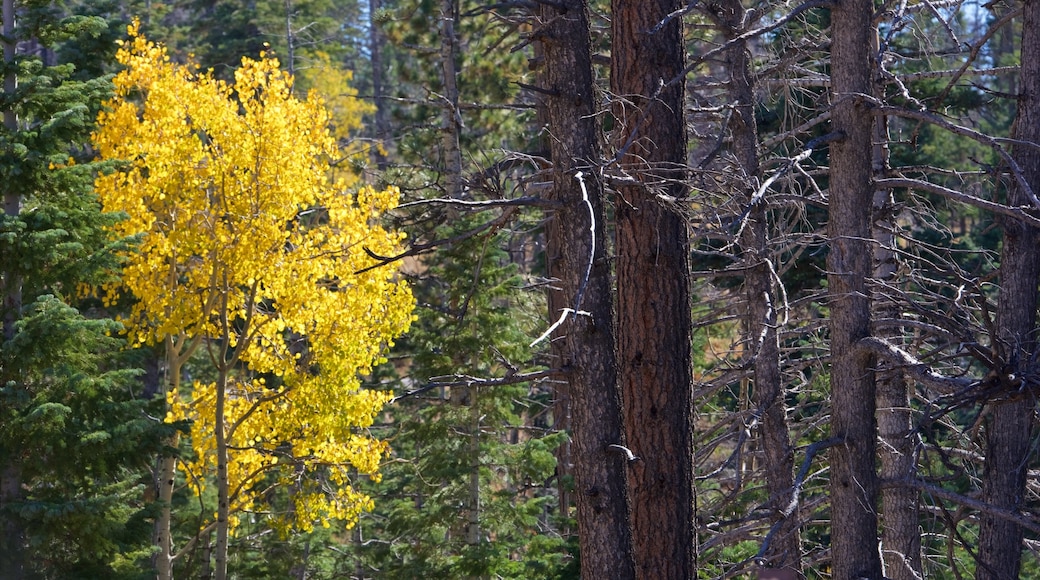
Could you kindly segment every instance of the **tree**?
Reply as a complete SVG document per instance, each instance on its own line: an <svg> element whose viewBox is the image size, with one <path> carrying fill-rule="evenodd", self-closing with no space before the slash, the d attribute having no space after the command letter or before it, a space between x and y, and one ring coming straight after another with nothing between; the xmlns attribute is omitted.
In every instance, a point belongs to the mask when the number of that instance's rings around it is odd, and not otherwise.
<svg viewBox="0 0 1040 580"><path fill-rule="evenodd" d="M339 152L328 130L328 115L319 96L298 100L291 93L292 80L272 58L244 59L232 86L188 67L171 63L165 49L142 38L133 24L130 40L116 56L128 68L115 78L116 96L101 116L95 142L102 158L127 160L122 170L99 176L95 187L107 209L129 215L116 229L119 234L141 236L140 246L128 253L121 283L108 287L114 293L124 286L136 300L127 321L131 338L138 343L166 343L169 368L167 421L190 419L193 455L184 462L191 487L200 494L212 476L218 494L216 519L203 527L216 533L215 577L226 577L229 535L241 513L258 510L270 485L291 489L289 505L273 509L271 525L282 532L340 519L352 523L372 501L350 485L351 470L374 475L386 445L364 434L388 397L359 389L358 375L367 372L393 338L405 330L411 320L412 294L391 270L371 268L373 255L392 254L402 236L378 225L379 216L395 206L397 191L363 187L350 194L346 182L328 180L329 163ZM198 347L209 357L215 377L180 389L178 365ZM167 569L173 553L167 550L158 566ZM165 473L161 485L172 486Z"/></svg>
<svg viewBox="0 0 1040 580"><path fill-rule="evenodd" d="M553 200L562 205L552 213L546 234L548 273L559 287L549 295L550 315L559 317L552 344L555 363L563 370L557 396L568 401L579 534L582 578L635 578L626 473L630 463L626 457L617 364L614 348L615 334L611 275L607 257L603 185L595 166L602 157L597 124L588 2L572 0L560 5L542 5L538 17L544 31L542 43L544 58L542 80L552 162Z"/></svg>
<svg viewBox="0 0 1040 580"><path fill-rule="evenodd" d="M76 66L55 56L61 49L103 31L106 23L96 18L70 18L53 2L4 3L5 79L5 123L0 135L0 173L4 182L5 214L0 222L0 270L2 274L4 335L0 355L0 508L4 536L0 538L0 577L120 576L132 571L134 560L149 549L140 532L148 512L140 493L148 455L157 451L160 435L170 429L147 419L155 408L137 392L134 365L119 353L124 341L107 336L119 326L90 310L92 302L81 298L79 288L108 279L116 265L114 250L123 242L111 239L105 229L116 217L104 214L90 188L95 167L85 146L98 107L111 88L106 78L76 78Z"/></svg>
<svg viewBox="0 0 1040 580"><path fill-rule="evenodd" d="M873 198L871 151L872 123L869 105L862 96L871 94L871 1L857 0L831 9L831 45L832 127L843 136L831 145L828 208L828 303L830 310L831 402L831 436L841 441L830 451L831 527L831 559L835 578L868 578L879 580L882 574L877 543L877 504L878 485L875 471L876 443L875 392L871 355L858 347L858 341L870 334L870 303L866 282L873 272L869 207Z"/></svg>
<svg viewBox="0 0 1040 580"><path fill-rule="evenodd" d="M673 0L636 1L614 0L611 5L611 90L615 98L613 114L617 124L614 142L621 182L616 199L617 352L627 446L640 460L629 465L628 482L631 505L633 548L637 577L690 578L696 569L692 453L693 430L689 240L686 221L673 205L686 197L686 139L684 111L684 54L682 36L681 2Z"/></svg>
<svg viewBox="0 0 1040 580"><path fill-rule="evenodd" d="M1040 277L1040 233L1035 226L1015 219L1002 218L1004 236L1000 262L1000 287L993 350L1002 364L999 372L1012 384L1028 373L1036 358L1036 317L1038 302L1037 282ZM1034 405L1032 397L1012 396L990 402L985 429L986 461L983 479L982 498L987 504L1016 513L1021 513L1025 501L1027 472L1035 434ZM1013 180L1008 195L1007 206L1035 206L1025 188L1031 188L1034 194L1040 187L1040 156L1034 146L1025 144L1040 142L1040 1L1026 0L1023 4L1021 63L1017 114L1010 135L1015 140L1012 156L1022 169L1024 182ZM980 515L977 579L1018 578L1021 570L1023 530L1017 523L990 513Z"/></svg>

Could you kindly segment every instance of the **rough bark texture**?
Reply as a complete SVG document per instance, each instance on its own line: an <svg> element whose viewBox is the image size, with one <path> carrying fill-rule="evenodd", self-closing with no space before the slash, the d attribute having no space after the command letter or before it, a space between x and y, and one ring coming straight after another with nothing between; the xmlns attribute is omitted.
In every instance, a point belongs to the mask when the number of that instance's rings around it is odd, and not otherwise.
<svg viewBox="0 0 1040 580"><path fill-rule="evenodd" d="M752 396L756 416L760 417L759 437L762 448L762 459L774 522L783 520L766 553L764 565L769 568L785 568L799 574L801 569L800 538L797 513L790 509L794 484L794 455L789 436L780 359L776 294L768 244L767 202L764 198L753 203L754 185L761 181L757 150L758 136L754 110L756 102L752 78L749 48L745 41L732 41L749 26L746 11L739 0L721 0L718 5L717 22L727 42L733 42L725 52L729 75L729 93L733 108L729 123L736 169L745 184L744 204L752 203L740 241L745 272L744 290L747 302L745 337L753 363Z"/></svg>
<svg viewBox="0 0 1040 580"><path fill-rule="evenodd" d="M1004 368L996 370L1006 376L1010 385L1017 383L1011 376L1024 377L1036 349L1037 280L1040 275L1040 233L1035 229L1007 218L1003 223L1004 237L1001 255L999 302L997 312L997 345ZM991 403L986 424L986 465L983 480L983 499L987 504L1017 513L1022 509L1033 428L1034 397L1011 392L1010 397ZM1040 0L1026 0L1023 4L1022 40L1018 106L1012 137L1020 141L1040 142ZM1001 580L1018 578L1021 566L1023 531L1018 525L990 514L980 514L979 558L975 577L980 580ZM1013 154L1034 193L1040 188L1040 153L1033 146L1015 146ZM1009 193L1009 205L1029 205L1024 192L1014 184Z"/></svg>
<svg viewBox="0 0 1040 580"><path fill-rule="evenodd" d="M547 232L549 272L559 290L550 294L550 314L555 320L565 308L583 310L589 315L572 316L554 333L553 350L555 363L566 371L560 388L570 404L572 472L574 476L581 555L581 578L601 580L607 578L634 578L626 481L627 462L623 451L610 445L625 446L614 347L614 327L610 269L605 254L602 188L592 164L600 158L592 74L590 28L587 3L583 0L562 0L560 7L541 5L538 18L545 27L541 46L545 60L542 81L549 94L544 98L553 168L553 199L562 205L551 217ZM584 172L587 201L575 173Z"/></svg>
<svg viewBox="0 0 1040 580"><path fill-rule="evenodd" d="M832 37L831 70L834 130L843 132L843 138L831 145L828 234L830 242L827 259L828 303L830 309L831 367L831 434L842 442L830 451L831 530L831 557L833 577L839 580L866 579L879 580L882 574L878 545L876 508L878 485L875 469L876 446L875 393L871 356L857 347L857 341L869 335L871 315L866 279L872 275L872 260L870 210L873 196L871 153L872 120L867 102L858 96L870 94L872 0L850 0L832 7Z"/></svg>
<svg viewBox="0 0 1040 580"><path fill-rule="evenodd" d="M621 171L634 182L619 188L616 203L616 232L618 311L617 343L626 435L631 451L641 459L630 466L628 485L632 506L633 546L637 577L660 579L695 577L694 501L692 460L691 317L688 232L685 220L666 200L685 197L686 134L683 112L683 82L668 83L683 70L682 18L668 16L684 6L679 0L612 0L611 89L617 99L614 110Z"/></svg>

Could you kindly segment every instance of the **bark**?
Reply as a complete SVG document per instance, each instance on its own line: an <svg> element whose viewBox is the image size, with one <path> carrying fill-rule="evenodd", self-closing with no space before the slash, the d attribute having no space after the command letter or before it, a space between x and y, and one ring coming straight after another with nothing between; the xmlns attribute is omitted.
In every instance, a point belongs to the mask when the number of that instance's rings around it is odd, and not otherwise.
<svg viewBox="0 0 1040 580"><path fill-rule="evenodd" d="M445 188L447 197L454 199L461 197L462 191L462 159L460 145L460 134L462 126L461 112L458 106L459 95L458 90L456 60L458 56L458 45L455 27L457 12L456 0L441 0L441 46L440 51L443 87L442 104L442 147L443 163L442 172L446 179Z"/></svg>
<svg viewBox="0 0 1040 580"><path fill-rule="evenodd" d="M870 303L866 281L872 274L872 260L870 211L873 195L871 153L872 118L866 101L858 96L870 94L872 0L849 0L831 8L832 43L831 70L834 129L843 133L844 138L831 144L828 233L830 244L827 260L828 304L830 308L831 394L831 435L842 442L830 450L831 536L831 560L834 579L847 580L862 578L880 580L882 574L877 533L877 512L878 483L875 468L876 447L875 388L870 354L856 347L857 341L870 335Z"/></svg>
<svg viewBox="0 0 1040 580"><path fill-rule="evenodd" d="M172 451L159 457L155 477L156 494L160 507L159 515L154 522L153 539L158 551L153 557L153 563L158 580L172 580L175 556L172 543L172 512L171 507L176 478L177 449L180 442L180 435L177 431L163 444ZM179 392L183 366L199 346L200 342L199 338L189 339L182 336L177 338L169 337L165 340L165 376L163 380L163 389L158 395L165 399L168 392ZM171 276L176 271L171 268Z"/></svg>
<svg viewBox="0 0 1040 580"><path fill-rule="evenodd" d="M1040 275L1040 252L1036 249L1040 239L1038 230L1019 221L1004 218L1003 222L1004 238L1001 252L1000 287L998 298L996 343L1004 368L995 370L1005 376L1023 376L1032 362L1036 347L1037 280ZM1034 429L1032 417L1035 401L1031 396L1012 397L991 403L986 424L986 460L983 478L983 500L989 505L1016 513L1024 507L1027 469ZM1011 136L1018 141L1040 142L1040 0L1025 0L1023 4L1022 43L1017 114ZM980 515L979 545L976 578L990 580L1018 578L1021 566L1023 529L1015 523L985 513ZM1040 187L1040 154L1033 146L1015 146L1012 153L1030 187L1035 190ZM1011 184L1008 205L1028 205L1025 194L1015 182Z"/></svg>
<svg viewBox="0 0 1040 580"><path fill-rule="evenodd" d="M5 449L0 456L0 499L0 517L3 521L0 542L0 579L19 579L24 577L26 536L22 521L12 510L12 504L18 504L24 497L20 454L18 449ZM14 338L16 333L15 323L19 319L22 304L21 277L16 271L0 272L0 295L3 301L3 341L7 342ZM3 59L8 66L12 63L16 55L15 26L15 9L14 0L3 0L2 8L3 28ZM15 184L7 184L4 195L4 213L7 220L19 217L22 201L22 194ZM2 114L6 131L13 133L18 130L18 121L14 108L6 108ZM4 95L12 95L17 87L17 77L12 67L4 77ZM17 381L17 377L3 377L4 381Z"/></svg>
<svg viewBox="0 0 1040 580"><path fill-rule="evenodd" d="M615 332L610 270L605 251L602 187L591 166L600 158L592 68L589 10L586 0L563 0L558 8L544 3L539 9L544 67L541 81L547 91L544 98L553 171L552 199L561 204L547 225L547 249L549 275L560 290L549 295L550 311L554 320L566 309L585 311L583 315L570 314L555 333L552 348L556 366L564 369L559 397L569 401L572 432L570 454L575 485L576 517L579 530L582 579L635 578L625 475L627 462L623 451L610 445L625 446L614 346ZM585 193L575 173L584 172Z"/></svg>
<svg viewBox="0 0 1040 580"><path fill-rule="evenodd" d="M225 406L228 384L228 374L230 370L222 360L216 384L216 396L214 412L215 416L214 426L216 461L217 459L216 482L218 497L216 527L216 541L214 549L214 579L219 580L225 580L227 576L228 540L229 528L229 496L228 451L225 426Z"/></svg>
<svg viewBox="0 0 1040 580"><path fill-rule="evenodd" d="M784 520L765 554L765 567L788 569L800 575L801 549L797 514L790 511L794 489L794 456L789 434L780 361L777 308L779 307L770 258L766 199L753 201L754 189L744 189L744 204L752 204L740 240L745 270L744 288L747 301L745 337L753 363L752 396L755 414L761 417L759 432L762 446L762 458L774 521ZM758 135L754 108L756 103L752 78L749 48L746 41L734 41L748 26L747 13L739 0L721 0L715 16L726 41L732 43L725 52L729 77L729 93L733 108L729 126L737 172L746 184L759 183Z"/></svg>
<svg viewBox="0 0 1040 580"><path fill-rule="evenodd" d="M916 479L920 438L914 429L909 397L914 383L905 372L890 362L878 358L876 377L880 473L882 480L902 481ZM894 580L919 580L923 578L918 490L906 487L888 486L881 491L881 545L885 576ZM873 196L872 217L872 237L875 241L874 258L874 275L877 280L895 284L899 264L896 241L896 206L890 189L876 189ZM875 116L872 161L874 178L885 178L889 168L888 125L886 116ZM876 303L872 305L875 319L899 319L900 313L897 303ZM903 329L889 327L872 333L897 345ZM872 52L879 50L877 27L872 30ZM882 96L884 89L876 75L873 95Z"/></svg>
<svg viewBox="0 0 1040 580"><path fill-rule="evenodd" d="M388 166L387 148L388 144L388 136L390 132L389 109L385 96L384 79L385 73L383 61L383 53L386 43L386 39L378 20L383 0L369 0L370 35L369 42L373 97L376 109L374 117L375 125L375 138L374 157L377 167L381 171L385 171Z"/></svg>
<svg viewBox="0 0 1040 580"><path fill-rule="evenodd" d="M155 522L154 541L159 551L153 558L158 580L172 580L173 557L172 536L172 498L175 485L176 467L176 455L172 453L159 458L155 484L161 512ZM167 392L179 390L180 383L182 359L175 351L175 341L171 338L166 339L166 377L163 384L165 388L159 395L165 399ZM168 448L175 449L179 446L179 433L175 433L164 443Z"/></svg>
<svg viewBox="0 0 1040 580"><path fill-rule="evenodd" d="M668 16L685 5L677 0L612 0L611 90L616 97L614 109L620 170L633 183L618 188L616 205L617 332L618 365L628 446L639 459L629 467L628 487L631 500L633 547L637 578L694 578L696 566L693 465L692 461L691 312L688 230L684 218L664 200L685 198L686 133L684 119L684 83L671 81L683 71L684 59L681 18Z"/></svg>

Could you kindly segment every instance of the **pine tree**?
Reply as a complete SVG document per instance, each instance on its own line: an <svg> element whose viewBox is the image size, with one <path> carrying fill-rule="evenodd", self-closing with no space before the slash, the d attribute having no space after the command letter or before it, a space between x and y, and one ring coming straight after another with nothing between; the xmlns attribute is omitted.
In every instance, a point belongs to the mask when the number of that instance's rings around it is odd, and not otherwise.
<svg viewBox="0 0 1040 580"><path fill-rule="evenodd" d="M79 288L106 279L116 265L115 251L122 243L110 239L105 229L116 217L104 214L90 188L94 169L86 145L94 116L111 87L107 78L75 80L76 68L53 57L64 46L103 31L105 22L95 18L62 18L59 4L50 2L4 3L7 46L5 123L0 139L0 166L7 210L0 226L0 263L6 298L4 308L5 334L0 357L0 460L4 470L0 503L5 530L4 545L0 552L0 577L115 577L130 573L148 545L140 531L148 514L141 490L147 456L157 451L165 427L148 417L156 412L150 401L140 396L137 374L122 354L117 324L109 320L88 318L76 307L91 306L80 299ZM14 52L17 47L36 46L39 50Z"/></svg>

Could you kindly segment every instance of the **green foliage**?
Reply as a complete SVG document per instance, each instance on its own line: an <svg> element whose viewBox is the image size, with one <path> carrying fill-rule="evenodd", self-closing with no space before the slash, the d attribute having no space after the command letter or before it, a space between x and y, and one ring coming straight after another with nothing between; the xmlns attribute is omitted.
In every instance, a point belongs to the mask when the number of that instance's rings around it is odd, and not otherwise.
<svg viewBox="0 0 1040 580"><path fill-rule="evenodd" d="M143 499L148 460L157 452L167 427L148 417L157 413L153 402L141 397L140 378L127 358L115 322L81 314L78 288L109 278L116 261L113 250L124 243L110 239L103 229L117 217L103 214L90 188L95 168L89 161L92 154L85 146L101 101L111 92L107 77L77 78L73 62L46 62L36 53L21 53L4 72L18 76L17 90L5 95L4 106L16 115L17 128L0 127L0 191L20 200L20 211L0 218L0 267L8 294L19 299L6 304L21 307L4 313L12 337L0 346L0 464L19 473L21 493L4 517L22 527L27 543L24 559L32 574L45 578L130 578L139 573L139 560L150 553L149 507ZM104 29L102 20L85 17L64 18L65 2L20 2L18 39L33 38L43 47L69 46Z"/></svg>
<svg viewBox="0 0 1040 580"><path fill-rule="evenodd" d="M20 377L0 388L0 436L7 459L19 462L26 493L18 514L27 526L35 570L46 577L63 578L115 577L150 549L150 535L142 490L148 459L159 451L166 427L148 417L157 411L156 402L134 397L139 384L136 371L130 370L121 358L122 340L109 336L117 329L112 321L84 319L77 310L46 294L27 307L25 316L18 322L16 337L3 345L2 362L5 375Z"/></svg>
<svg viewBox="0 0 1040 580"><path fill-rule="evenodd" d="M554 450L566 435L559 433L548 435L543 417L547 410L545 392L537 385L521 384L489 387L445 387L399 401L387 422L394 457L386 466L374 515L361 521L363 535L379 539L354 547L368 570L380 577L457 578L461 577L552 578L570 561L563 538L554 534L553 499L548 489L556 464ZM523 291L517 267L500 248L502 234L465 241L448 249L412 282L419 305L418 320L410 334L400 342L400 352L411 353L411 374L420 380L398 386L404 391L432 381L451 381L453 376L500 377L532 357L526 345L539 319ZM474 224L465 219L454 226L464 229ZM476 522L480 533L469 528Z"/></svg>

